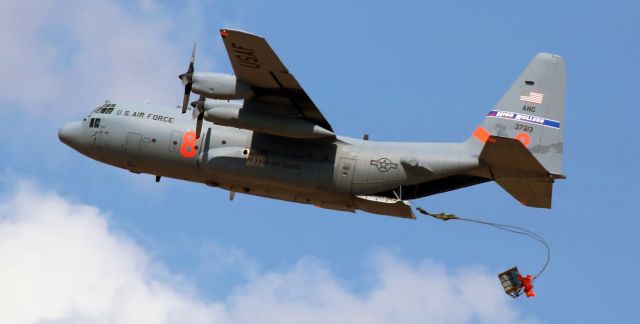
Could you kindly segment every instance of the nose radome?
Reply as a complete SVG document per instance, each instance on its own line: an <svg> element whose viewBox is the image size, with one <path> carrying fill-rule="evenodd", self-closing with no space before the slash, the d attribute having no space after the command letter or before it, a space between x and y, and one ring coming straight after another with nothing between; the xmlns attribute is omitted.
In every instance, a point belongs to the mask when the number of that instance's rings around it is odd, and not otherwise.
<svg viewBox="0 0 640 324"><path fill-rule="evenodd" d="M82 122L72 122L64 125L59 129L58 136L60 141L73 148L78 149L82 140Z"/></svg>

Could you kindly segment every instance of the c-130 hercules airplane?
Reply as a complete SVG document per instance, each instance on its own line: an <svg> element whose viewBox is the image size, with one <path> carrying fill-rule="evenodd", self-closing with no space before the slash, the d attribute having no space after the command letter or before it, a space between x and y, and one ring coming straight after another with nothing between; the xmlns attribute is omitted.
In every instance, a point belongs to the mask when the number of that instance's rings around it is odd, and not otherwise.
<svg viewBox="0 0 640 324"><path fill-rule="evenodd" d="M155 175L158 182L162 176L202 183L230 191L230 199L237 192L307 204L330 209L353 212L360 210L371 213L415 219L409 200L483 183L493 180L524 206L550 208L554 179L562 179L563 121L565 86L564 62L559 55L543 53L536 55L519 77L466 141L459 143L412 143L378 142L338 136L306 93L263 38L243 31L222 29L220 33L229 56L235 75L194 71L195 44L188 71L179 76L185 87L182 110L158 105L108 102L97 108L81 121L65 124L59 131L60 140L89 158L134 172ZM200 95L200 99L189 104L190 92Z"/></svg>

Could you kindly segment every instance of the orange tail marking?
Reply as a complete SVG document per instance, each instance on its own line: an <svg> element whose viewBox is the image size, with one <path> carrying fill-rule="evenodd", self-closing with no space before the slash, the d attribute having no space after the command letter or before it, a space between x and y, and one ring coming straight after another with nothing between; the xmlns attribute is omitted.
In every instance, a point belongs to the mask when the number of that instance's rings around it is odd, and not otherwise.
<svg viewBox="0 0 640 324"><path fill-rule="evenodd" d="M526 133L518 133L515 137L515 139L519 139L526 148L529 144L531 140L530 135Z"/></svg>
<svg viewBox="0 0 640 324"><path fill-rule="evenodd" d="M483 143L486 143L487 141L491 135L486 129L482 127L477 127L479 128L476 128L472 135L478 140Z"/></svg>

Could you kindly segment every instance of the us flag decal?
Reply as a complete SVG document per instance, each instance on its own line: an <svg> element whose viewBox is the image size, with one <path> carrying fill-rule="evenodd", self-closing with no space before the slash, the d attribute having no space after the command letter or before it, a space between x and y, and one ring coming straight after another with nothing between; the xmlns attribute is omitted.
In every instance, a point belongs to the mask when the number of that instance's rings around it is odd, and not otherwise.
<svg viewBox="0 0 640 324"><path fill-rule="evenodd" d="M544 95L541 93L536 92L532 91L523 91L520 97L521 102L522 101L539 104L542 104Z"/></svg>

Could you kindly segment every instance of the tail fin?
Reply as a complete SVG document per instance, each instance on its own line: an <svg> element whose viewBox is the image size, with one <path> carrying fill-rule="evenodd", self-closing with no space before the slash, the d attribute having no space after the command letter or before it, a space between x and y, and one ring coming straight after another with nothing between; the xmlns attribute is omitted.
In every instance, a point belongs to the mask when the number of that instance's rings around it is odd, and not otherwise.
<svg viewBox="0 0 640 324"><path fill-rule="evenodd" d="M467 145L480 155L480 159L491 167L494 179L513 196L525 205L550 208L551 184L554 178L562 178L563 130L564 122L565 70L563 59L555 54L541 53L536 55L495 107L487 115L481 124L467 141ZM518 151L518 155L508 159L507 155L516 153L514 146L503 144L488 150L488 142L495 143L496 137L519 140L527 150ZM535 161L537 165L538 176L532 177L531 170L522 170L522 163L510 164L509 160L514 161L523 159ZM528 171L513 173L509 176L499 176L502 172L495 172L498 168L502 169L509 168L513 171ZM545 176L538 171L545 170ZM528 161L529 166L534 162Z"/></svg>

